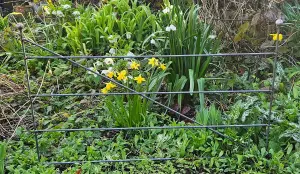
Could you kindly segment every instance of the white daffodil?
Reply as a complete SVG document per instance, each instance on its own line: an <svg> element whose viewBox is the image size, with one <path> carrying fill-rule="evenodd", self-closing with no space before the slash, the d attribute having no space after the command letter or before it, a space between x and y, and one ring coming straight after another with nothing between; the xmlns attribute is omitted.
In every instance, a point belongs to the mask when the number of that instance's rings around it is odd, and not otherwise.
<svg viewBox="0 0 300 174"><path fill-rule="evenodd" d="M283 24L284 21L281 19L277 19L276 21L276 25L280 25Z"/></svg>
<svg viewBox="0 0 300 174"><path fill-rule="evenodd" d="M91 71L88 71L88 74L94 75L94 77L97 77L97 74L96 73L99 73L95 67L91 67L87 69L91 70ZM94 71L94 72L91 72L91 71ZM93 73L96 72L96 73Z"/></svg>
<svg viewBox="0 0 300 174"><path fill-rule="evenodd" d="M66 4L61 6L63 7L61 8L66 9L70 9L72 7L70 5Z"/></svg>
<svg viewBox="0 0 300 174"><path fill-rule="evenodd" d="M105 58L104 61L105 64L108 65L113 65L114 64L114 60L111 58Z"/></svg>
<svg viewBox="0 0 300 174"><path fill-rule="evenodd" d="M128 56L132 56L132 57L136 55L134 54L130 51L125 55ZM124 58L124 60L129 61L133 58Z"/></svg>
<svg viewBox="0 0 300 174"><path fill-rule="evenodd" d="M112 35L108 36L108 39L110 43L116 43L118 39L118 36L115 36Z"/></svg>
<svg viewBox="0 0 300 174"><path fill-rule="evenodd" d="M174 25L170 25L170 29L173 31L176 31L176 27Z"/></svg>
<svg viewBox="0 0 300 174"><path fill-rule="evenodd" d="M113 55L116 54L116 50L113 48L112 47L109 51L109 53Z"/></svg>
<svg viewBox="0 0 300 174"><path fill-rule="evenodd" d="M102 70L101 73L102 74L106 75L110 72L113 72L113 68L111 67L110 67L106 70Z"/></svg>
<svg viewBox="0 0 300 174"><path fill-rule="evenodd" d="M127 39L131 39L131 33L130 32L126 32L126 37Z"/></svg>
<svg viewBox="0 0 300 174"><path fill-rule="evenodd" d="M208 38L210 39L214 39L218 36L214 35L209 35Z"/></svg>
<svg viewBox="0 0 300 174"><path fill-rule="evenodd" d="M166 28L167 33L168 32L172 31L171 30L169 26L167 27Z"/></svg>
<svg viewBox="0 0 300 174"><path fill-rule="evenodd" d="M172 31L176 31L176 27L175 26L171 24L170 26L166 27L166 31L168 32Z"/></svg>
<svg viewBox="0 0 300 174"><path fill-rule="evenodd" d="M62 11L58 10L59 11L52 11L52 14L58 17L64 17L64 15Z"/></svg>
<svg viewBox="0 0 300 174"><path fill-rule="evenodd" d="M127 54L127 56L135 56L135 54L133 54L130 50Z"/></svg>
<svg viewBox="0 0 300 174"><path fill-rule="evenodd" d="M150 43L154 45L156 44L156 41L153 39L151 39Z"/></svg>
<svg viewBox="0 0 300 174"><path fill-rule="evenodd" d="M75 11L71 14L74 16L80 16L80 12L79 11Z"/></svg>
<svg viewBox="0 0 300 174"><path fill-rule="evenodd" d="M163 11L164 14L165 12L165 14L170 12L170 8L166 7Z"/></svg>

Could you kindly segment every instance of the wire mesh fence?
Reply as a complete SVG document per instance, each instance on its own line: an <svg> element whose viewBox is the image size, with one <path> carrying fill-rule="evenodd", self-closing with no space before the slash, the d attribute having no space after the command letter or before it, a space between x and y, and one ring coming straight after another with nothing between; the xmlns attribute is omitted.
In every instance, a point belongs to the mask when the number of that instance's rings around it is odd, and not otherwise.
<svg viewBox="0 0 300 174"><path fill-rule="evenodd" d="M63 56L47 48L24 37L22 31L23 28L21 24L18 27L20 31L20 35L22 46L26 72L27 80L28 97L30 98L32 120L36 128L32 131L35 135L36 148L39 161L41 158L41 153L39 147L39 140L38 135L47 132L67 132L90 131L125 131L144 130L167 129L206 129L216 134L221 137L228 139L243 146L244 144L236 141L235 139L217 130L218 129L233 128L244 127L242 128L259 127L266 127L266 148L269 149L269 135L271 124L272 107L274 98L274 91L278 54L279 41L277 40L274 52L243 53L228 53L206 54L180 55L154 55L132 56ZM248 56L264 58L267 56L274 56L273 67L273 74L271 88L262 90L229 90L199 91L177 91L169 92L171 91L161 92L139 92L117 81L91 69L75 61L74 59L95 59L112 58L116 59L131 58L143 58L148 59L153 57L162 58L176 58L180 59L188 57L232 57L235 56L240 56L238 57ZM195 124L192 126L174 126L140 127L130 127L88 128L66 129L47 129L37 130L37 122L35 114L35 106L33 102L33 97L57 97L80 96L99 96L101 95L138 95L152 102L170 112ZM148 96L154 94L166 95L171 94L201 94L199 93L209 94L240 93L266 93L270 95L270 100L269 111L267 119L267 123L263 124L224 125L203 125L193 119ZM115 84L120 87L128 91L129 92L110 93L106 94L100 93L82 93L60 94L32 94L30 83L30 77L28 65L28 59L62 59L76 66L103 78L104 79ZM104 160L102 159L91 161L92 163L113 162L131 162L145 160L159 161L176 160L179 158L150 158L142 159L136 158L134 159ZM30 44L50 53L54 56L28 56L25 48L26 44ZM56 161L58 162L48 162L48 164L68 164L83 163L88 161L72 161L62 162ZM277 26L277 34L281 33L280 32L279 26Z"/></svg>

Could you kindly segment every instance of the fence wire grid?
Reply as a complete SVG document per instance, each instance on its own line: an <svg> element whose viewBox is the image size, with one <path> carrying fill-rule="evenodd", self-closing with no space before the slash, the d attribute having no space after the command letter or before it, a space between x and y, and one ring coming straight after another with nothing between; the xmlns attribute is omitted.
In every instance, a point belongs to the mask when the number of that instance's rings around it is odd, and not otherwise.
<svg viewBox="0 0 300 174"><path fill-rule="evenodd" d="M245 145L237 141L233 138L216 130L217 129L234 128L245 127L243 128L258 127L266 127L266 148L269 149L269 135L271 124L271 118L275 89L275 81L278 57L279 40L277 40L274 52L243 53L228 53L206 54L180 55L154 55L132 56L63 56L43 46L28 39L24 38L23 31L23 24L18 24L17 26L20 32L20 36L22 45L23 55L25 65L28 96L30 100L31 114L34 126L34 130L31 130L35 135L36 150L39 162L41 158L38 135L45 132L66 132L89 131L100 131L143 130L168 129L207 129L220 136L228 139L244 147ZM88 59L119 58L146 58L146 59L154 57L161 58L174 58L197 57L222 57L245 56L274 56L273 67L273 75L270 89L262 90L234 90L200 91L192 91L194 92L187 91L165 92L138 92L102 74L92 70L76 62L71 58ZM129 127L89 128L67 129L49 129L37 130L37 123L35 115L33 100L34 97L57 97L80 96L98 96L101 95L139 95L144 98L177 115L182 118L187 119L198 126L168 126L146 127ZM225 93L266 93L270 94L270 98L269 111L266 124L254 124L232 125L203 125L191 118L147 96L150 94L192 94L190 93L197 94L202 93L206 94ZM100 93L86 93L64 94L31 94L30 77L28 65L28 59L63 59L78 67L82 68L101 77L106 80L114 83L118 86L131 92L117 93L110 93L106 94ZM145 160L158 161L163 161L185 159L187 158L152 158L147 158L120 159L116 160L103 160L101 159L92 161L88 161L46 162L46 164L62 165L83 163L88 162L94 163L115 162L133 162ZM25 47L25 43L33 45L54 55L52 56L27 56ZM277 35L280 33L280 26L276 25ZM202 157L198 159L208 158L212 158L210 157Z"/></svg>

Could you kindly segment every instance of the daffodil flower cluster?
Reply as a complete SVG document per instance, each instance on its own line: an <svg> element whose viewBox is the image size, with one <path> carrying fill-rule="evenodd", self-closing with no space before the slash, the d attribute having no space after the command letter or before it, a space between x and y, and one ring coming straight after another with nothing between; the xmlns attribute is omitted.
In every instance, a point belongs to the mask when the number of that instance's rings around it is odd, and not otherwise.
<svg viewBox="0 0 300 174"><path fill-rule="evenodd" d="M152 66L153 67L158 67L162 70L164 70L162 71L166 70L166 68L167 68L165 64L159 62L159 60L155 58L152 58L148 60L148 64Z"/></svg>
<svg viewBox="0 0 300 174"><path fill-rule="evenodd" d="M134 86L136 85L140 86L147 82L148 79L150 79L150 77L146 78L142 70L141 69L141 64L139 61L135 60L122 60L115 63L113 59L109 58L107 58L102 62L106 65L112 66L106 70L102 70L101 73L102 74L111 79L113 79L121 83L124 83L128 85L131 84ZM157 59L155 58L150 58L152 59L148 59L148 63L146 64L144 68L148 68L152 69L156 68L164 72L167 68L166 64L162 63ZM116 86L117 85L112 82L108 82L110 83L106 83L105 87L101 89L101 93L105 94L109 92L115 88ZM118 67L118 63L123 61L123 63L127 61L127 66L126 66L121 69Z"/></svg>

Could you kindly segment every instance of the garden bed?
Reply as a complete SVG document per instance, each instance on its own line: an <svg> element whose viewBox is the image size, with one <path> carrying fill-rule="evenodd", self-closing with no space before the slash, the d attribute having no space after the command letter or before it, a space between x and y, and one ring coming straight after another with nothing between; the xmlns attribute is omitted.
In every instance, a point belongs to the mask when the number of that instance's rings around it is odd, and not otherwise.
<svg viewBox="0 0 300 174"><path fill-rule="evenodd" d="M100 6L74 4L68 0L55 1L40 6L37 14L14 12L0 19L0 39L2 55L12 55L1 59L0 70L0 115L1 149L6 148L5 169L1 170L4 159L0 154L0 172L11 173L127 173L298 173L300 168L299 153L299 93L300 89L299 74L299 60L296 49L297 42L292 33L298 30L296 3L282 3L282 7L272 1L268 4L232 1L225 4L220 1L202 1L197 4L180 1L165 1L159 5L153 3L148 6L141 1L115 0L104 1ZM284 23L293 23L293 27L279 26L281 33L275 34L275 19L266 19L266 14L282 11L287 19ZM19 22L23 23L24 53L20 36L20 30L15 27ZM222 17L221 13L225 14L223 19L232 18L237 21L211 19L212 15ZM29 75L30 95L28 99L27 75ZM281 47L275 50L276 44Z"/></svg>

